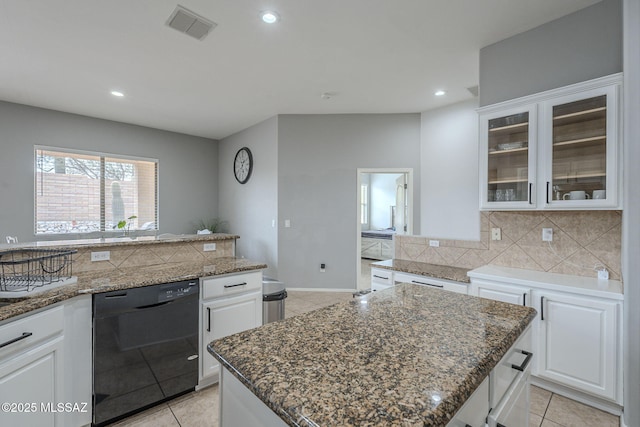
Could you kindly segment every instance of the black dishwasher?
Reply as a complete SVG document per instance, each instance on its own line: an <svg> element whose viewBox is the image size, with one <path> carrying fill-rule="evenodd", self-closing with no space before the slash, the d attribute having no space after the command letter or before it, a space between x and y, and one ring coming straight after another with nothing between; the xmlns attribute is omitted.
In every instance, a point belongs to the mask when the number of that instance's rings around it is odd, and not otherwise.
<svg viewBox="0 0 640 427"><path fill-rule="evenodd" d="M102 425L117 420L194 389L198 381L198 318L199 284L197 280L191 280L150 286L98 294L93 296L93 390L94 425Z"/></svg>

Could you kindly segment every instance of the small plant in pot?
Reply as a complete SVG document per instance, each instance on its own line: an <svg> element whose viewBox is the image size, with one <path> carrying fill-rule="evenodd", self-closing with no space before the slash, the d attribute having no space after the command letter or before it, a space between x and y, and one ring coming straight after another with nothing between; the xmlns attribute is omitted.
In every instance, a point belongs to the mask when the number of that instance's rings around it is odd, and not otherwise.
<svg viewBox="0 0 640 427"><path fill-rule="evenodd" d="M133 220L137 218L137 216L133 215L129 217L128 216L127 220L122 220L118 222L116 226L119 230L123 230L124 234L125 237L130 235L130 228L132 221Z"/></svg>
<svg viewBox="0 0 640 427"><path fill-rule="evenodd" d="M198 234L208 234L207 231L211 233L222 233L226 232L227 227L228 223L225 221L218 218L214 218L206 220L200 220L196 225L196 229Z"/></svg>

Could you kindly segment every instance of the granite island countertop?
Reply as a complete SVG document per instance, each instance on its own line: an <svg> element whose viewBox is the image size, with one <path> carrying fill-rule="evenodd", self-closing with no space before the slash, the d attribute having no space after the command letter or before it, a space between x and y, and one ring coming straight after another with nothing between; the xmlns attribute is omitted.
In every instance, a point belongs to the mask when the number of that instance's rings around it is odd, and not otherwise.
<svg viewBox="0 0 640 427"><path fill-rule="evenodd" d="M0 299L0 301L11 302L11 304L0 307L0 322L80 295L98 293L146 286L177 281L196 279L202 277L242 272L267 268L267 264L234 257L223 257L225 258L203 259L192 262L168 262L160 265L142 266L131 268L119 268L115 270L77 273L77 283L66 285L27 297L14 299Z"/></svg>
<svg viewBox="0 0 640 427"><path fill-rule="evenodd" d="M391 259L372 263L371 266L375 268L380 268L407 273L420 275L466 283L470 283L470 279L467 275L470 269L421 262L398 259Z"/></svg>
<svg viewBox="0 0 640 427"><path fill-rule="evenodd" d="M290 426L355 425L359 426L402 425L444 426L462 406L535 317L536 312L531 308L408 284L402 284L363 298L341 303L220 339L209 344L208 351L254 394Z"/></svg>

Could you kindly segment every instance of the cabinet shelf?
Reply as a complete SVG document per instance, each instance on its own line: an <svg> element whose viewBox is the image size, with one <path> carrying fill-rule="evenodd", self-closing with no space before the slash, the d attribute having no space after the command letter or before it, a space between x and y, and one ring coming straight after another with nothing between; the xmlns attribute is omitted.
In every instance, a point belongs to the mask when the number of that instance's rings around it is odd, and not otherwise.
<svg viewBox="0 0 640 427"><path fill-rule="evenodd" d="M489 129L489 132L496 132L501 131L514 129L527 126L529 125L529 122L522 122L524 123L520 123L502 126Z"/></svg>
<svg viewBox="0 0 640 427"><path fill-rule="evenodd" d="M553 181L558 180L577 179L594 178L606 177L606 172L599 172L595 173L575 174L558 175L553 177Z"/></svg>
<svg viewBox="0 0 640 427"><path fill-rule="evenodd" d="M604 136L600 136L585 138L583 138L571 140L556 142L554 142L553 146L565 146L569 145L585 143L590 142L606 142L606 135L602 135Z"/></svg>
<svg viewBox="0 0 640 427"><path fill-rule="evenodd" d="M528 151L528 147L520 147L522 148L518 148L502 150L489 151L489 155L495 155L500 154L513 153L522 152L523 154Z"/></svg>
<svg viewBox="0 0 640 427"><path fill-rule="evenodd" d="M606 111L606 107L600 107L591 109L587 110L584 110L566 114L553 117L553 120L560 120L570 118L578 118L578 117L599 112Z"/></svg>
<svg viewBox="0 0 640 427"><path fill-rule="evenodd" d="M488 184L503 184L520 183L524 183L528 182L528 178L505 178L507 179L490 180L489 179Z"/></svg>

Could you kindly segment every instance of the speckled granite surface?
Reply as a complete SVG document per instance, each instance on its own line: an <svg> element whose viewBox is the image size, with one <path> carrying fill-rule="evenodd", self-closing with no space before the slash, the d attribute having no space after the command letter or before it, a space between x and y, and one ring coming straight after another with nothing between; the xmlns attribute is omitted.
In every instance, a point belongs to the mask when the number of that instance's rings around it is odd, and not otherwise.
<svg viewBox="0 0 640 427"><path fill-rule="evenodd" d="M449 266L397 259L392 259L373 263L370 266L377 268L381 268L413 274L428 276L436 278L456 281L466 283L470 283L470 278L466 275L470 269Z"/></svg>
<svg viewBox="0 0 640 427"><path fill-rule="evenodd" d="M402 426L406 425L445 426L534 318L536 311L530 308L402 283L394 288L378 292L365 300L355 299L217 340L209 344L208 349L225 367L290 426Z"/></svg>
<svg viewBox="0 0 640 427"><path fill-rule="evenodd" d="M267 268L266 264L233 257L226 257L209 260L200 260L196 262L186 262L166 263L159 265L124 268L106 272L102 271L82 273L77 274L78 280L76 284L68 285L38 294L32 297L15 300L5 299L1 301L12 301L10 305L0 307L0 321L8 319L73 297L80 294L105 292L171 282L176 281L193 279L206 276L218 275Z"/></svg>
<svg viewBox="0 0 640 427"><path fill-rule="evenodd" d="M112 246L132 246L187 242L233 240L241 238L240 236L231 234L221 233L212 233L214 234L196 235L183 235L165 234L157 236L142 236L133 238L125 237L98 239L64 240L46 241L12 244L0 244L0 250L7 250L19 248L64 248L66 249L73 248Z"/></svg>

